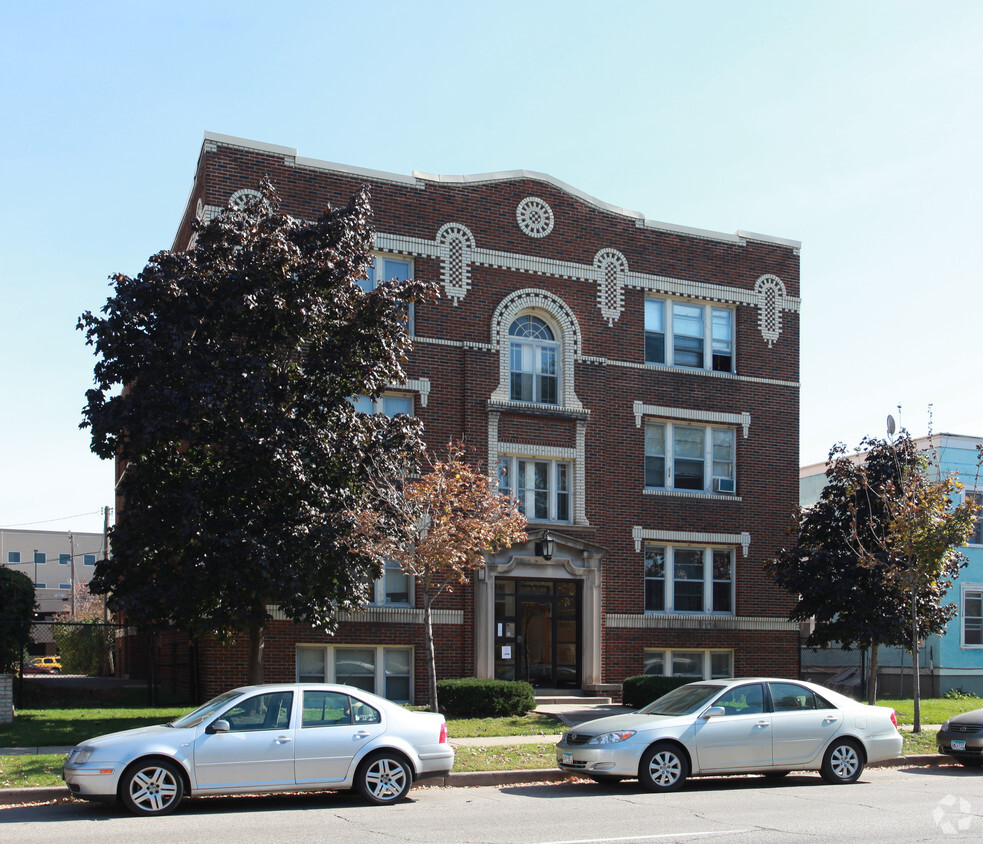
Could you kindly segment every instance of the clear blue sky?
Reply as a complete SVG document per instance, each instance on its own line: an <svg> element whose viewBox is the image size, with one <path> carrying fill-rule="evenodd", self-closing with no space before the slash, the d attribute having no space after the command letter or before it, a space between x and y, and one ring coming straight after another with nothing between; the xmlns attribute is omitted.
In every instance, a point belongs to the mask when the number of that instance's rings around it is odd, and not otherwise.
<svg viewBox="0 0 983 844"><path fill-rule="evenodd" d="M523 168L548 173L608 203L643 212L651 219L727 232L744 229L802 241L801 463L821 462L835 441L856 445L864 434L883 434L885 416L902 404L902 422L916 435L925 434L932 403L935 430L983 436L983 390L975 385L983 298L979 281L983 48L983 2L749 0L738 2L402 2L65 2L19 3L1 0L0 85L0 361L2 365L0 526L99 531L101 506L112 505L112 468L89 454L87 434L76 427L95 359L74 326L81 311L103 306L110 272L139 273L151 253L170 246L188 193L205 129L298 148L300 155L400 173L464 174Z"/></svg>

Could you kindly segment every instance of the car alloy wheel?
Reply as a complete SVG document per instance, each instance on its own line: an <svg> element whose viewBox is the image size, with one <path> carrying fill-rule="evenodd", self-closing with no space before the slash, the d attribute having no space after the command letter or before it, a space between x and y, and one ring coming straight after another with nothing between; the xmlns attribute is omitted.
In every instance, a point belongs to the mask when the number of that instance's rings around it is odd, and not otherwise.
<svg viewBox="0 0 983 844"><path fill-rule="evenodd" d="M379 804L393 803L403 798L409 790L412 778L410 768L404 759L396 754L383 753L372 756L361 765L357 778L357 786L361 794L370 801Z"/></svg>
<svg viewBox="0 0 983 844"><path fill-rule="evenodd" d="M831 784L847 784L855 782L860 776L864 768L864 762L861 750L853 740L847 739L842 739L834 742L828 749L824 757L820 773L825 781Z"/></svg>
<svg viewBox="0 0 983 844"><path fill-rule="evenodd" d="M689 773L689 765L687 759L677 747L669 743L659 743L647 749L640 760L639 775L640 782L647 790L664 792L673 791L682 786Z"/></svg>
<svg viewBox="0 0 983 844"><path fill-rule="evenodd" d="M182 776L175 763L164 760L148 760L132 766L126 771L121 779L120 794L126 807L135 814L146 815L165 815L174 811L184 797L184 784Z"/></svg>

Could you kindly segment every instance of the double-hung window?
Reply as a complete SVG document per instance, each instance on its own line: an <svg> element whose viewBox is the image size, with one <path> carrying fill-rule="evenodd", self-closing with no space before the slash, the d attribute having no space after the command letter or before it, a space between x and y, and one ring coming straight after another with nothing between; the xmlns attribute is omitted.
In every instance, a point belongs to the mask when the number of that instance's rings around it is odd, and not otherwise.
<svg viewBox="0 0 983 844"><path fill-rule="evenodd" d="M411 701L412 649L407 647L364 646L297 645L297 678L299 682L333 682L346 684L380 695L397 702L407 702Z"/></svg>
<svg viewBox="0 0 983 844"><path fill-rule="evenodd" d="M653 421L645 425L645 484L647 488L732 494L736 491L735 476L735 429Z"/></svg>
<svg viewBox="0 0 983 844"><path fill-rule="evenodd" d="M969 647L983 647L983 584L964 584L962 594L963 605L962 610L963 638L963 645Z"/></svg>
<svg viewBox="0 0 983 844"><path fill-rule="evenodd" d="M372 584L370 592L370 603L379 606L393 605L400 606L411 606L413 597L413 578L394 561L386 561L382 576L375 580Z"/></svg>
<svg viewBox="0 0 983 844"><path fill-rule="evenodd" d="M351 400L357 411L369 414L382 414L391 417L401 413L408 415L413 415L414 409L414 401L412 395L392 394L384 394L378 400L373 400L369 396L359 395Z"/></svg>
<svg viewBox="0 0 983 844"><path fill-rule="evenodd" d="M733 614L734 550L729 548L687 547L664 545L648 545L644 553L644 599L646 612L669 612Z"/></svg>
<svg viewBox="0 0 983 844"><path fill-rule="evenodd" d="M366 277L357 282L368 293L382 282L395 280L405 281L413 277L413 264L411 260L404 258L382 255L374 255L366 271ZM408 311L408 331L413 334L413 308L410 304Z"/></svg>
<svg viewBox="0 0 983 844"><path fill-rule="evenodd" d="M734 372L734 311L729 308L656 298L647 298L645 302L645 362L652 364L659 364L721 372Z"/></svg>
<svg viewBox="0 0 983 844"><path fill-rule="evenodd" d="M983 545L983 511L977 515L973 531L967 542L971 545ZM983 505L983 492L976 490L966 490L965 495L966 499L974 501L978 505Z"/></svg>
<svg viewBox="0 0 983 844"><path fill-rule="evenodd" d="M500 456L498 470L499 492L517 499L520 512L530 521L571 522L572 465L568 462L528 457Z"/></svg>
<svg viewBox="0 0 983 844"><path fill-rule="evenodd" d="M543 320L531 315L523 315L516 319L509 328L510 342L510 397L512 401L548 404L559 404L559 343L555 340L553 332Z"/></svg>
<svg viewBox="0 0 983 844"><path fill-rule="evenodd" d="M733 678L733 652L728 650L678 650L644 649L644 674L648 675L672 677L688 677L704 679Z"/></svg>

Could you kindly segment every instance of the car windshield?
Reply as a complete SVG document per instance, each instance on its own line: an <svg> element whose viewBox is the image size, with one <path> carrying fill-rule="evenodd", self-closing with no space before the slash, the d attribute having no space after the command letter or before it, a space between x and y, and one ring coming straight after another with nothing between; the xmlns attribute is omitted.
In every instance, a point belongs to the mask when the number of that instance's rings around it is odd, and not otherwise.
<svg viewBox="0 0 983 844"><path fill-rule="evenodd" d="M196 726L208 718L230 701L240 696L241 692L235 691L229 691L216 697L184 716L166 725L177 728L184 728Z"/></svg>
<svg viewBox="0 0 983 844"><path fill-rule="evenodd" d="M690 714L698 710L723 689L720 685L700 684L688 684L672 691L661 697L639 710L639 714L663 715L676 716Z"/></svg>

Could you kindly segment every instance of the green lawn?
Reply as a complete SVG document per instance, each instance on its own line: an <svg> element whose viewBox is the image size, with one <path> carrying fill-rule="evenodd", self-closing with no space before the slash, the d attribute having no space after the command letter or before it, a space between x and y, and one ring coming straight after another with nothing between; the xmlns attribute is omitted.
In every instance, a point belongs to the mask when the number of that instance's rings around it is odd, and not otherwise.
<svg viewBox="0 0 983 844"><path fill-rule="evenodd" d="M944 698L935 698L920 700L921 725L940 725L949 718L958 714L976 709L983 708L983 700L976 698L967 698L956 700L952 700ZM892 699L884 698L877 701L878 705L888 706L895 709L900 724L912 724L914 716L914 704L912 699Z"/></svg>

